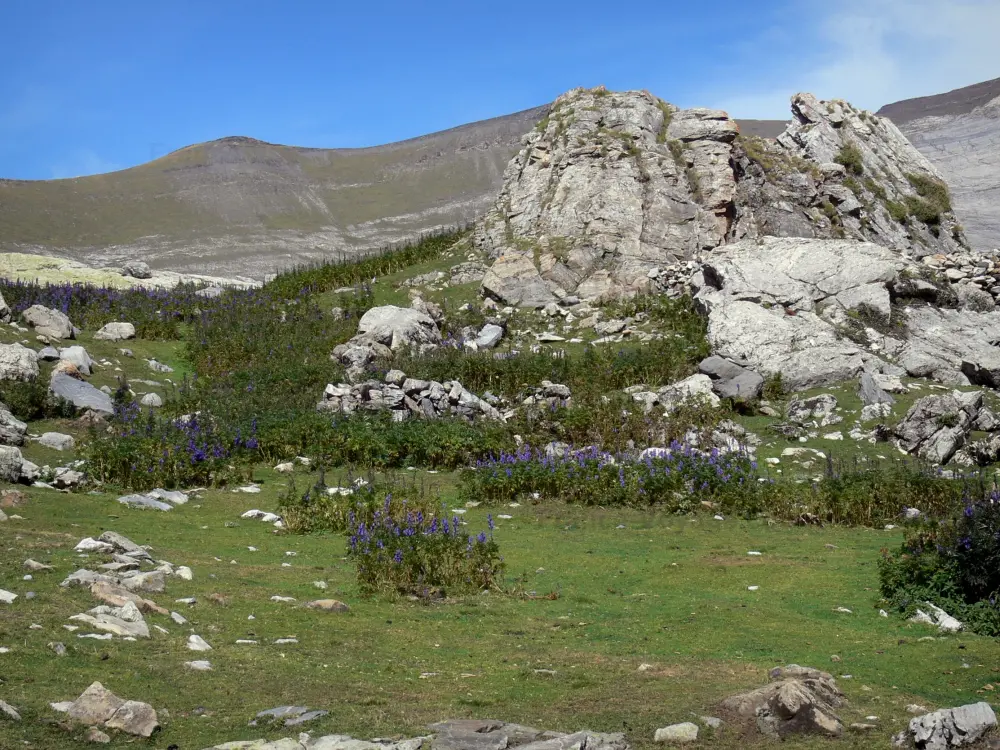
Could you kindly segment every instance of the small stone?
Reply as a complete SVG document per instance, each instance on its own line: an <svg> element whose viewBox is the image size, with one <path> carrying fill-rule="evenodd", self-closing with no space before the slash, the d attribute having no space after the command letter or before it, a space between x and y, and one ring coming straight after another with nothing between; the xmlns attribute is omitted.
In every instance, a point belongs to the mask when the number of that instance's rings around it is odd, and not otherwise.
<svg viewBox="0 0 1000 750"><path fill-rule="evenodd" d="M144 406L156 408L163 406L163 399L158 393L148 393L142 397L140 403Z"/></svg>
<svg viewBox="0 0 1000 750"><path fill-rule="evenodd" d="M677 744L684 744L696 742L698 738L699 729L697 725L691 722L685 722L657 729L654 735L654 741L659 742Z"/></svg>
<svg viewBox="0 0 1000 750"><path fill-rule="evenodd" d="M107 744L111 742L110 736L96 727L93 726L88 728L84 738L86 742L98 744Z"/></svg>
<svg viewBox="0 0 1000 750"><path fill-rule="evenodd" d="M21 715L11 705L0 699L0 715L4 716L9 719L15 721L21 721Z"/></svg>
<svg viewBox="0 0 1000 750"><path fill-rule="evenodd" d="M206 660L197 660L195 661L184 662L184 666L189 669L196 671L211 671L212 669L210 662Z"/></svg>
<svg viewBox="0 0 1000 750"><path fill-rule="evenodd" d="M59 642L51 642L47 644L47 647L53 651L57 656L61 657L67 655L67 648L63 643Z"/></svg>

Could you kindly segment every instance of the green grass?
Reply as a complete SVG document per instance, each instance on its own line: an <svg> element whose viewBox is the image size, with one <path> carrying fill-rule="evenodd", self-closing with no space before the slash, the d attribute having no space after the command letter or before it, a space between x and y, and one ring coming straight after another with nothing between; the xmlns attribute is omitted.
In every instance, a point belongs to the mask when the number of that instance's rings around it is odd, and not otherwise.
<svg viewBox="0 0 1000 750"><path fill-rule="evenodd" d="M907 702L944 707L982 699L978 690L994 679L1000 643L972 636L921 639L932 631L878 615L876 564L881 547L898 545L899 533L835 528L817 529L623 511L528 506L510 509L496 532L515 590L543 598L490 594L428 604L361 597L340 536L277 536L269 525L237 518L247 507L273 508L281 481L266 473L265 492L256 497L216 491L168 514L123 510L109 494L67 498L59 493L31 490L23 520L8 522L0 555L0 587L39 595L4 608L0 642L13 650L3 657L3 698L23 711L24 724L0 723L0 747L26 740L53 750L78 746L74 734L43 724L51 701L72 699L95 679L126 698L143 699L170 713L157 744L199 749L226 740L295 735L297 730L262 730L245 726L255 712L289 702L327 709L332 714L309 728L313 735L342 732L364 737L419 733L424 724L447 717L493 717L562 730L626 731L636 747L650 747L654 728L714 711L721 698L763 682L767 667L794 662L854 675L839 682L852 702L841 714L849 722L877 713L882 739L905 724ZM60 628L68 616L96 605L85 592L58 589L57 582L81 563L71 551L77 540L110 528L154 546L154 557L192 566L194 582L170 579L166 593L152 597L164 606L177 606L192 624L182 628L155 614L146 619L170 630L145 642L79 640ZM323 614L268 600L272 595L340 598L353 608L347 615ZM23 583L19 565L26 556L56 565L57 571ZM208 655L188 652L182 644L195 631L215 647ZM731 729L712 741L712 747L743 747L748 739ZM213 672L189 673L181 664L198 657L211 660ZM59 661L45 646L52 639L66 642L71 654ZM464 517L471 529L484 525L484 512L472 508ZM851 734L843 747L868 747L873 738ZM200 598L193 608L170 604L184 595ZM273 639L297 635L299 645L274 646ZM822 747L826 743L796 739L788 747ZM235 646L236 638L259 638L259 646ZM212 592L229 598L223 607L207 601ZM312 587L314 579L330 583L326 593ZM535 669L555 669L554 677L537 675ZM653 671L637 672L640 663L654 664ZM854 610L850 615L833 612L838 605ZM117 737L112 747L134 746Z"/></svg>

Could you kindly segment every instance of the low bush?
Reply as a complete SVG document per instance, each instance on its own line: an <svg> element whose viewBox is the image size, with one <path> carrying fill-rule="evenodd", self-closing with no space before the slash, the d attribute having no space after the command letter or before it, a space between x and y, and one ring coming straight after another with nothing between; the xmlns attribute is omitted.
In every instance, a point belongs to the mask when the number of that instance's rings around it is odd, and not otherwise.
<svg viewBox="0 0 1000 750"><path fill-rule="evenodd" d="M43 419L66 418L73 416L75 412L73 405L66 401L54 399L50 394L48 388L43 382L37 380L33 382L11 381L0 381L0 402L6 405L13 415L24 422Z"/></svg>
<svg viewBox="0 0 1000 750"><path fill-rule="evenodd" d="M526 446L512 453L501 453L462 473L461 497L497 503L537 498L589 505L647 507L655 505L670 511L692 511L701 500L733 494L736 488L755 483L755 463L743 454L720 455L717 451L704 454L687 445L676 442L660 454L649 453L640 459L624 455L617 456L592 448L552 455Z"/></svg>
<svg viewBox="0 0 1000 750"><path fill-rule="evenodd" d="M409 514L419 514L423 517L433 517L441 508L440 496L432 496L414 481L407 482L393 476L379 478L349 477L341 485L327 486L323 471L317 482L300 496L292 479L276 510L283 518L287 528L294 533L305 533L321 531L342 533L362 523L371 528L378 518L390 518L398 524L404 522Z"/></svg>
<svg viewBox="0 0 1000 750"><path fill-rule="evenodd" d="M909 615L929 601L964 622L967 628L983 635L1000 636L1000 496L995 489L988 492L967 488L965 509L945 521L926 522L910 532L899 549L894 552L884 551L879 565L880 593L901 613Z"/></svg>
<svg viewBox="0 0 1000 750"><path fill-rule="evenodd" d="M364 520L361 509L351 518L348 556L356 563L359 587L368 593L443 594L447 591L479 591L501 588L505 565L493 535L493 520L489 518L489 533L481 532L475 536L466 534L457 515L449 518L443 508L441 515L429 516L419 511L407 511L401 519L392 509L391 500L387 498L383 509L375 510L369 521Z"/></svg>
<svg viewBox="0 0 1000 750"><path fill-rule="evenodd" d="M864 173L863 155L859 148L853 142L843 145L834 159L835 162L845 167L849 174L859 176Z"/></svg>
<svg viewBox="0 0 1000 750"><path fill-rule="evenodd" d="M92 431L84 449L90 475L100 482L110 482L131 490L144 491L159 487L168 488L202 486L216 486L249 479L254 464L261 460L255 420L243 426L222 425L204 415L193 414L186 418L171 419L159 417L150 409L145 412L134 402L117 403L106 432Z"/></svg>

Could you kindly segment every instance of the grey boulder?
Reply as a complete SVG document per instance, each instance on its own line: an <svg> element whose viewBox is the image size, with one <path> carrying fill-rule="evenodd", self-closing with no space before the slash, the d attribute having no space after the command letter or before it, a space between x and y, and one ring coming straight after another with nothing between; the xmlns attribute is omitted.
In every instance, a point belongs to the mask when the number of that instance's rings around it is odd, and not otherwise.
<svg viewBox="0 0 1000 750"><path fill-rule="evenodd" d="M95 333L95 338L99 340L116 341L131 339L135 338L136 332L134 325L130 323L122 322L112 322L106 324Z"/></svg>
<svg viewBox="0 0 1000 750"><path fill-rule="evenodd" d="M989 703L980 702L955 708L940 710L911 719L907 730L897 735L895 743L899 746L905 746L910 743L919 750L947 750L972 744L978 741L989 730L997 725L996 715Z"/></svg>
<svg viewBox="0 0 1000 750"><path fill-rule="evenodd" d="M881 388L871 374L867 373L862 373L859 379L859 389L858 394L863 404L867 406L882 404L886 404L891 405L895 403L895 399L888 393Z"/></svg>
<svg viewBox="0 0 1000 750"><path fill-rule="evenodd" d="M896 443L900 450L938 464L946 464L966 441L983 403L982 392L969 392L954 391L948 394L927 396L920 399L910 408L895 428Z"/></svg>
<svg viewBox="0 0 1000 750"><path fill-rule="evenodd" d="M487 271L482 282L482 289L485 295L507 305L535 308L543 307L556 299L536 267L530 255L508 250L502 254Z"/></svg>
<svg viewBox="0 0 1000 750"><path fill-rule="evenodd" d="M58 350L60 351L60 361L68 362L74 365L78 371L88 376L92 374L93 361L84 347L77 345Z"/></svg>
<svg viewBox="0 0 1000 750"><path fill-rule="evenodd" d="M12 414L6 406L0 403L0 445L19 446L24 444L25 436L27 429L27 425Z"/></svg>
<svg viewBox="0 0 1000 750"><path fill-rule="evenodd" d="M148 264L142 261L136 260L130 260L122 268L122 275L138 279L148 279L152 277L152 272Z"/></svg>
<svg viewBox="0 0 1000 750"><path fill-rule="evenodd" d="M20 450L16 447L10 446L0 446L0 480L15 483L21 480L24 460Z"/></svg>
<svg viewBox="0 0 1000 750"><path fill-rule="evenodd" d="M72 436L55 432L45 432L38 440L39 444L52 449L60 451L72 450L75 445L75 441Z"/></svg>
<svg viewBox="0 0 1000 750"><path fill-rule="evenodd" d="M763 390L764 378L754 371L719 356L711 356L702 361L699 365L699 371L712 379L712 388L720 398L731 398L742 401L752 400L760 398Z"/></svg>
<svg viewBox="0 0 1000 750"><path fill-rule="evenodd" d="M39 305L33 305L21 313L24 321L39 333L53 339L71 339L75 337L74 328L69 318L62 312Z"/></svg>
<svg viewBox="0 0 1000 750"><path fill-rule="evenodd" d="M34 351L25 347L18 343L12 344L0 344L0 380L10 380L26 382L32 382L37 379L39 372L36 355Z"/></svg>
<svg viewBox="0 0 1000 750"><path fill-rule="evenodd" d="M76 379L64 373L56 372L51 379L49 389L54 396L69 402L78 409L88 409L101 413L109 415L114 412L114 407L110 397L92 385Z"/></svg>
<svg viewBox="0 0 1000 750"><path fill-rule="evenodd" d="M491 349L497 346L503 337L504 333L504 329L499 325L487 323L479 332L475 340L476 345L480 349Z"/></svg>
<svg viewBox="0 0 1000 750"><path fill-rule="evenodd" d="M394 351L414 346L418 347L435 346L441 343L441 335L436 323L430 315L415 309L388 305L369 309L360 319L357 332L358 336L385 346Z"/></svg>

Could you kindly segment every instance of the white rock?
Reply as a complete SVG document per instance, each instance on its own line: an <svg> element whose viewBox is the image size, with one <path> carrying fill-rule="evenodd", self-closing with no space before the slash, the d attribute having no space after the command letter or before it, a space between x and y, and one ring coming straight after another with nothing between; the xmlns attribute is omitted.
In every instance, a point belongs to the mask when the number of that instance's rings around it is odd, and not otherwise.
<svg viewBox="0 0 1000 750"><path fill-rule="evenodd" d="M193 634L189 636L187 643L187 649L194 651L208 651L213 649L204 639L197 635Z"/></svg>
<svg viewBox="0 0 1000 750"><path fill-rule="evenodd" d="M0 603L10 604L14 602L18 595L6 590L0 589Z"/></svg>
<svg viewBox="0 0 1000 750"><path fill-rule="evenodd" d="M198 660L194 661L185 662L183 666L195 671L211 671L212 668L210 662L206 660Z"/></svg>

